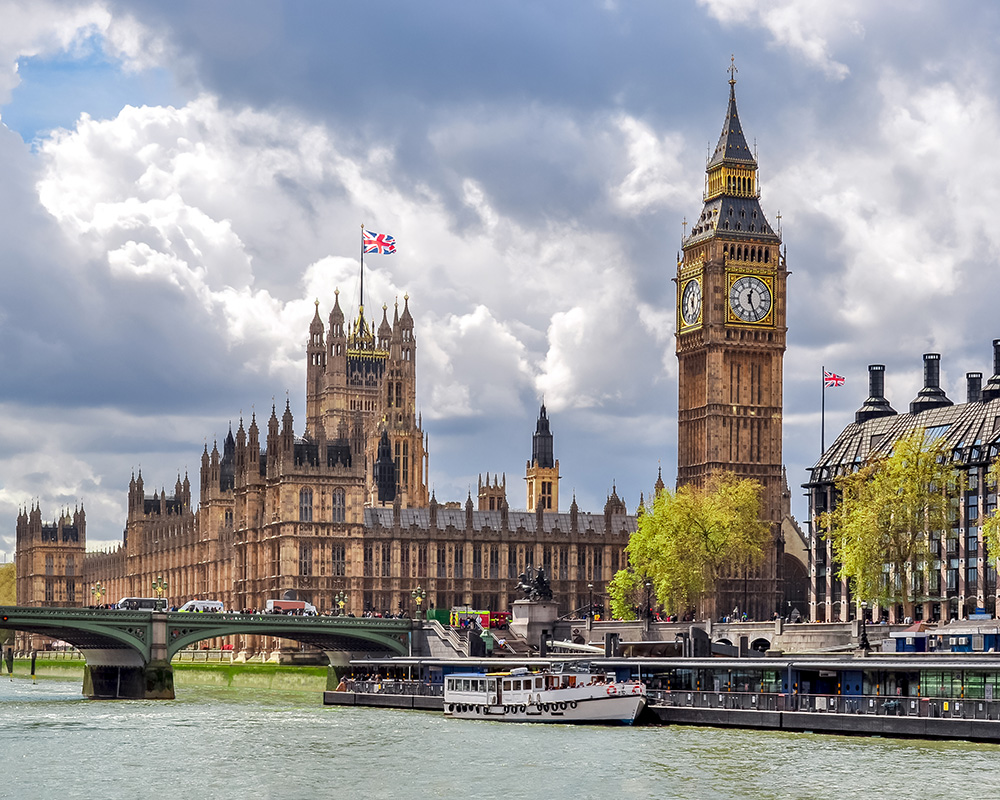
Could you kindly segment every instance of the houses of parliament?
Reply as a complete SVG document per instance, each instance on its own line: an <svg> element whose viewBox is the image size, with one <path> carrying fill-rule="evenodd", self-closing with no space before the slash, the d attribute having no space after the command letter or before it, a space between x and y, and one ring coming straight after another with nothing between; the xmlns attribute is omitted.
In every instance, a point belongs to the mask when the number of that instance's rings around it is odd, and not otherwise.
<svg viewBox="0 0 1000 800"><path fill-rule="evenodd" d="M561 613L569 613L604 595L608 582L626 563L625 548L638 523L613 488L602 511L580 512L574 496L566 511L560 510L560 470L547 411L542 404L526 465L525 511L510 510L506 474L480 476L477 497L443 504L428 489L428 441L416 411L417 337L407 295L401 308L383 306L380 324L366 318L362 296L357 318L346 320L338 292L325 324L318 301L307 335L305 416L297 423L289 405L273 407L266 421L240 419L236 432L202 453L197 488L179 475L171 491L148 491L141 471L130 480L123 542L111 552L86 553L86 516L82 507L46 523L37 504L19 513L16 534L18 604L81 605L149 595L158 581L172 605L197 597L220 599L231 609L258 608L291 592L325 612L341 608L348 613L413 611L411 593L422 588L428 607L472 606L505 611L515 599L516 578L528 565L545 568ZM762 516L771 525L773 546L759 570L728 576L719 586L721 607L737 606L766 619L793 593L791 576L805 577L802 536L789 515L790 498L781 463L782 358L785 346L785 262L779 237L760 209L756 158L742 134L733 79L720 143L707 166L703 211L685 239L676 274L678 385L678 482L700 484L719 469L762 481Z"/></svg>

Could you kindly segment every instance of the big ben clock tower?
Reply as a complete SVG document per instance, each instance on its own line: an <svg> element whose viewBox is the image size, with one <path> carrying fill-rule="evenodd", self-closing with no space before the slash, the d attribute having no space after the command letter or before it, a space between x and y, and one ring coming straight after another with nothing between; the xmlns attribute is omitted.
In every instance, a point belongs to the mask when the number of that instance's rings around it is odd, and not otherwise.
<svg viewBox="0 0 1000 800"><path fill-rule="evenodd" d="M786 265L780 250L781 238L771 227L760 207L756 155L747 144L738 115L735 93L735 67L731 67L728 111L719 142L707 166L703 210L683 242L683 254L677 265L676 351L679 365L678 483L702 485L711 474L726 470L762 483L762 518L771 524L774 545L763 566L754 571L733 573L716 582L715 612L727 613L735 607L757 619L768 619L780 606L782 452L782 365L786 339Z"/></svg>

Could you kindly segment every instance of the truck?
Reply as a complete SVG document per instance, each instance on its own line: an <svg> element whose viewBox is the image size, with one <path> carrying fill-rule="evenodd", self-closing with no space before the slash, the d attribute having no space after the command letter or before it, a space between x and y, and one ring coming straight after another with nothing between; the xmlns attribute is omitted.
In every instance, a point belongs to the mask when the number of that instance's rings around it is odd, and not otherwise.
<svg viewBox="0 0 1000 800"><path fill-rule="evenodd" d="M265 614L288 614L312 616L318 615L315 606L305 601L293 600L277 600L271 599L266 602Z"/></svg>

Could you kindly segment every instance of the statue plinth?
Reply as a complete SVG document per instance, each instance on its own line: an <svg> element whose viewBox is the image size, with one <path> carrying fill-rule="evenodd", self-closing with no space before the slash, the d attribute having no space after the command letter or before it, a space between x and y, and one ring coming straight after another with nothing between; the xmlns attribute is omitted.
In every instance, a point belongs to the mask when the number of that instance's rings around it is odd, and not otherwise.
<svg viewBox="0 0 1000 800"><path fill-rule="evenodd" d="M549 600L532 600L523 599L514 601L512 608L512 614L509 626L514 633L524 638L531 644L537 644L543 630L547 630L549 634L553 634L556 621L558 617L558 607L556 602Z"/></svg>

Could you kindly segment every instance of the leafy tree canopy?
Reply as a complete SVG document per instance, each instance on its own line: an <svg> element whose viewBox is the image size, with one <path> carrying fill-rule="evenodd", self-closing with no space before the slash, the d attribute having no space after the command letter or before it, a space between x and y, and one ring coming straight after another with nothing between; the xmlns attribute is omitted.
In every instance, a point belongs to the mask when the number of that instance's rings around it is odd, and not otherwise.
<svg viewBox="0 0 1000 800"><path fill-rule="evenodd" d="M950 497L955 496L961 485L962 475L951 463L949 447L943 437L931 440L923 429L917 429L896 442L890 455L871 458L857 471L836 480L836 487L839 495L835 508L821 516L820 522L832 544L834 558L840 565L839 576L850 581L855 598L886 606L902 602L907 616L913 616L913 574L928 569L929 533L941 533L944 537L951 528Z"/></svg>
<svg viewBox="0 0 1000 800"><path fill-rule="evenodd" d="M752 568L763 562L770 540L769 526L760 519L762 486L753 479L739 479L731 473L719 473L711 478L704 488L686 485L673 492L665 490L656 493L651 506L641 510L636 533L631 536L627 549L629 568L618 572L609 586L608 591L615 616L633 619L635 606L645 603L645 580L652 580L656 600L669 613L682 613L713 589L718 576L728 569Z"/></svg>

